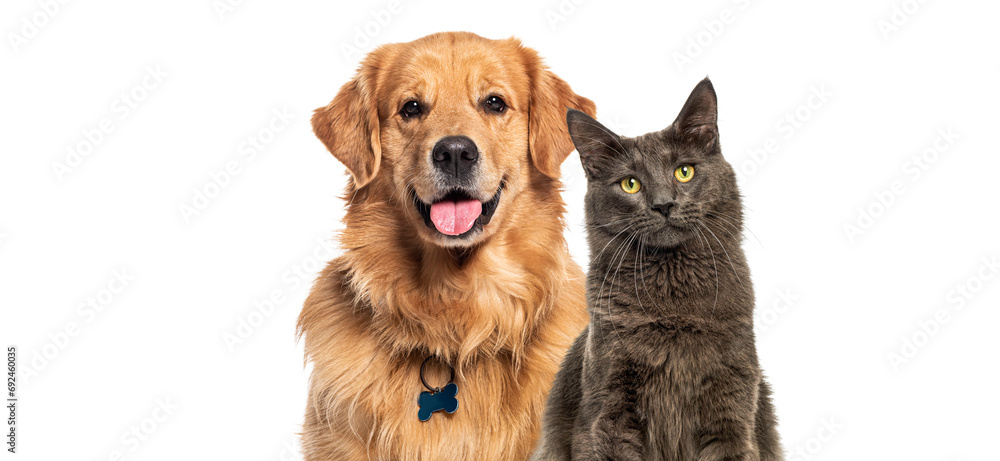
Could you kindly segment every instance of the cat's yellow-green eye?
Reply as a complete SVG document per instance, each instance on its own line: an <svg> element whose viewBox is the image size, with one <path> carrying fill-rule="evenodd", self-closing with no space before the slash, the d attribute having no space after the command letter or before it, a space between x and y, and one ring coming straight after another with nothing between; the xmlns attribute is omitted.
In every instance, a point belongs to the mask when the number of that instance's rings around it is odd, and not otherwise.
<svg viewBox="0 0 1000 461"><path fill-rule="evenodd" d="M634 177L630 176L622 180L620 184L623 191L630 194L635 194L640 190L641 186L639 180Z"/></svg>
<svg viewBox="0 0 1000 461"><path fill-rule="evenodd" d="M689 181L693 178L694 172L694 167L691 165L681 165L675 169L674 174L675 178L680 182L685 183Z"/></svg>

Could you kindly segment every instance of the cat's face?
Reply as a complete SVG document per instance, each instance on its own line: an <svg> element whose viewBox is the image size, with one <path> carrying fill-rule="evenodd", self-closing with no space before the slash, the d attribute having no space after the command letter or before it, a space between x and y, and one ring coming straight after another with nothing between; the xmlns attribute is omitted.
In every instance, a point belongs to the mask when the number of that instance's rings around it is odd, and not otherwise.
<svg viewBox="0 0 1000 461"><path fill-rule="evenodd" d="M582 112L570 110L567 116L569 131L579 153L588 179L586 210L589 232L622 241L634 237L648 246L663 248L675 247L691 239L713 239L713 232L707 227L710 223L731 222L733 232L741 227L739 195L733 170L722 156L718 140L716 95L710 81L706 78L694 89L674 123L662 131L650 133L634 138L619 137Z"/></svg>

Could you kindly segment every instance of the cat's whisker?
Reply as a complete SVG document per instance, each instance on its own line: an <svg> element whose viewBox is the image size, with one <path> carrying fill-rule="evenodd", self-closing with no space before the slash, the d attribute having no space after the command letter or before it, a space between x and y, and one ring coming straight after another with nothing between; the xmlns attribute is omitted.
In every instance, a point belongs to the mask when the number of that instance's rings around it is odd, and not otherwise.
<svg viewBox="0 0 1000 461"><path fill-rule="evenodd" d="M646 278L643 272L644 263L640 265L640 276L643 282L643 286L648 298L649 299L654 301L654 306L658 306L658 305L653 297L650 293L646 282ZM640 253L645 255L645 241L647 235L643 234L640 240ZM658 307L657 311L663 311Z"/></svg>
<svg viewBox="0 0 1000 461"><path fill-rule="evenodd" d="M636 298L640 308L651 323L653 320L642 304L641 296L638 289L638 282L633 270L633 281L635 289ZM638 245L636 245L636 265L638 266L640 278L642 276L643 265L641 252L642 246L642 240L644 236L643 234L639 239ZM648 298L652 301L652 297Z"/></svg>
<svg viewBox="0 0 1000 461"><path fill-rule="evenodd" d="M623 252L626 247L627 239L626 239L617 247L611 257L610 264L609 264L595 300L599 309L595 309L595 313L599 313L600 307L603 303L603 299L604 287L607 281L607 277L611 272L611 267L620 251ZM611 309L611 297L609 294L608 301L608 318L619 337L621 339L620 333L618 333L612 320ZM614 287L609 287L610 292ZM630 230L628 227L624 230ZM613 278L612 280L612 286L613 284Z"/></svg>
<svg viewBox="0 0 1000 461"><path fill-rule="evenodd" d="M707 239L702 238L705 236L701 232L697 227L693 227L692 229L698 232L698 237L699 237L698 241L700 246L702 250L705 249L705 245L708 243ZM685 222L686 225L690 222Z"/></svg>
<svg viewBox="0 0 1000 461"><path fill-rule="evenodd" d="M717 266L716 261L714 256L714 252L711 247L710 243L707 238L704 234L700 229L695 228L704 239L708 247L710 254L712 258L714 271L715 271L716 285L715 299L713 303L713 313L717 305L719 290L719 279Z"/></svg>
<svg viewBox="0 0 1000 461"><path fill-rule="evenodd" d="M634 217L631 217L627 218L599 225L595 225L591 227L598 228L605 227L625 222L631 221L635 219Z"/></svg>
<svg viewBox="0 0 1000 461"><path fill-rule="evenodd" d="M721 229L725 231L728 235L738 241L741 241L745 239L745 235L738 236L732 232L730 232L728 228L731 228L739 234L739 229L736 225L722 217L711 213L705 215L706 221L708 217L709 218L716 218L722 221L717 223L720 224ZM762 245L758 245L758 246L762 248ZM758 240L758 244L760 244L759 239Z"/></svg>
<svg viewBox="0 0 1000 461"><path fill-rule="evenodd" d="M719 224L724 224L719 228L731 237L734 241L738 242L742 240L742 238L737 236L731 232L725 227L725 223L721 223Z"/></svg>
<svg viewBox="0 0 1000 461"><path fill-rule="evenodd" d="M714 198L708 203L717 204L737 204L740 208L739 212L745 212L749 214L756 213L751 208L744 204L740 196L723 196Z"/></svg>
<svg viewBox="0 0 1000 461"><path fill-rule="evenodd" d="M717 236L708 226L703 223L699 221L698 223L708 231L719 244L722 249L726 255L735 276L738 282L743 289L746 290L746 288L743 284L738 272L737 271L734 264L731 259L725 245L721 242Z"/></svg>
<svg viewBox="0 0 1000 461"><path fill-rule="evenodd" d="M607 300L608 320L619 339L624 340L618 331L614 321L614 316L611 309L613 298L610 294L616 290L615 284L615 280L617 277L618 270L616 269L609 286L609 295ZM622 246L619 246L620 250L622 260L627 252L629 239L627 237ZM608 273L610 273L611 266L614 265L614 259L618 257L619 252L617 251L612 257L611 263L608 268ZM618 266L620 269L620 261Z"/></svg>
<svg viewBox="0 0 1000 461"><path fill-rule="evenodd" d="M626 247L622 250L621 255L611 282L611 290L621 289L615 286L615 281L618 277L619 271L628 253L629 248L634 241L638 234L638 231L632 233L626 241ZM612 326L617 330L610 312L611 302L611 298L609 298L609 316L611 319ZM620 333L619 335L621 340Z"/></svg>
<svg viewBox="0 0 1000 461"><path fill-rule="evenodd" d="M630 229L627 226L626 228L620 231L612 237L602 249L596 256L591 256L592 260L597 260L604 252L611 243L619 236L623 233Z"/></svg>
<svg viewBox="0 0 1000 461"><path fill-rule="evenodd" d="M625 228L613 236L596 256L591 256L592 261L599 261L604 252L612 242L629 229ZM603 280L599 291L595 297L595 301L600 307L604 286ZM600 326L600 322L598 322L598 326ZM617 253L617 248L614 252ZM605 275L605 281L607 276ZM601 333L603 335L603 329Z"/></svg>
<svg viewBox="0 0 1000 461"><path fill-rule="evenodd" d="M706 212L706 216L712 216L722 218L728 218L738 222L742 221L741 219L727 214L716 211L711 211L707 213ZM751 234L758 244L759 248L763 248L764 247L762 242L751 229L744 224L742 224L742 230L745 230ZM740 226L727 220L735 229L739 230Z"/></svg>
<svg viewBox="0 0 1000 461"><path fill-rule="evenodd" d="M741 224L742 219L731 215L714 210L710 210L705 212L705 216L717 217L722 218L728 218L727 222L733 225L733 227L739 229Z"/></svg>

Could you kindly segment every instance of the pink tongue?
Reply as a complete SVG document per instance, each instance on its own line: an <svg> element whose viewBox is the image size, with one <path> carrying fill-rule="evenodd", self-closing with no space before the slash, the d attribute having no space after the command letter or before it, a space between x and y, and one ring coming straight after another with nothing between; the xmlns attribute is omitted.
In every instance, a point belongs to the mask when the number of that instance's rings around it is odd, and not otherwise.
<svg viewBox="0 0 1000 461"><path fill-rule="evenodd" d="M482 211L482 206L481 202L474 200L464 200L459 202L447 201L441 201L431 205L430 215L431 219L438 231L447 235L460 235L470 230Z"/></svg>

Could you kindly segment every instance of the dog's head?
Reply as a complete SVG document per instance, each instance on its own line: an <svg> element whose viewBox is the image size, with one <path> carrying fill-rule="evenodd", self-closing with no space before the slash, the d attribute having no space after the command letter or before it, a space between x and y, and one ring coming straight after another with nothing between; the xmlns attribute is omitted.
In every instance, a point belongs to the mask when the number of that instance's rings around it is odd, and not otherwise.
<svg viewBox="0 0 1000 461"><path fill-rule="evenodd" d="M421 238L441 247L467 247L488 239L508 217L508 199L535 185L529 183L533 177L558 179L560 164L574 148L565 123L566 110L573 107L594 116L595 106L589 99L576 95L567 83L546 69L536 52L521 45L517 39L489 40L470 33L439 33L408 43L381 46L364 59L356 76L344 86L329 105L317 109L312 119L314 133L351 172L353 189L377 188L392 194L381 198L405 208L400 212Z"/></svg>

